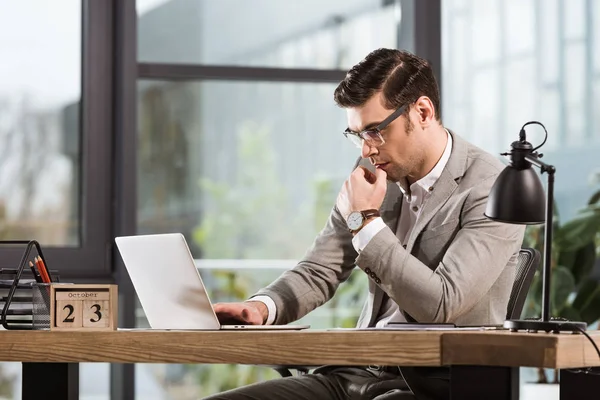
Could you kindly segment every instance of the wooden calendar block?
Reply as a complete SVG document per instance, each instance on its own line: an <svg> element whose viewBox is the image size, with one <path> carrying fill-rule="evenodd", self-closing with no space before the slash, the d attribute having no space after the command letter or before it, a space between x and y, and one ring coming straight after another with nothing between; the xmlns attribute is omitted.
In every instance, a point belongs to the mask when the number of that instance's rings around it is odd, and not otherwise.
<svg viewBox="0 0 600 400"><path fill-rule="evenodd" d="M82 326L82 309L81 302L77 302L66 300L56 300L56 326L59 328L68 328L66 329L81 328Z"/></svg>
<svg viewBox="0 0 600 400"><path fill-rule="evenodd" d="M116 285L68 284L50 284L50 330L116 330L117 326L118 294Z"/></svg>
<svg viewBox="0 0 600 400"><path fill-rule="evenodd" d="M110 310L108 301L103 301L87 300L83 302L83 327L98 327L105 328L109 326L110 316Z"/></svg>

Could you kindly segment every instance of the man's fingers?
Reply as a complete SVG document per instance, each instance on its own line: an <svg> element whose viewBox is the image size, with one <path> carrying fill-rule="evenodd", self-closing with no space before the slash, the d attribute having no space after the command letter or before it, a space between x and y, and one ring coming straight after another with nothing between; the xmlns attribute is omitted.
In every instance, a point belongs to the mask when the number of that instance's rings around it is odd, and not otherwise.
<svg viewBox="0 0 600 400"><path fill-rule="evenodd" d="M240 310L233 304L221 303L217 303L213 305L213 309L215 313L215 314L230 317L234 317L239 318L239 314L241 314Z"/></svg>
<svg viewBox="0 0 600 400"><path fill-rule="evenodd" d="M239 316L240 320L244 323L247 323L249 318L249 313L247 309L242 309Z"/></svg>
<svg viewBox="0 0 600 400"><path fill-rule="evenodd" d="M365 178L370 184L372 184L376 183L377 179L378 179L376 175L377 174L374 174L369 170L365 168L364 167L365 175L364 174Z"/></svg>
<svg viewBox="0 0 600 400"><path fill-rule="evenodd" d="M359 165L355 170L355 171L359 176L363 176L368 173L370 172L365 166Z"/></svg>
<svg viewBox="0 0 600 400"><path fill-rule="evenodd" d="M386 183L387 175L386 171L380 168L377 168L375 174L377 182L381 183L379 184L384 184Z"/></svg>
<svg viewBox="0 0 600 400"><path fill-rule="evenodd" d="M249 324L249 312L246 307L241 305L237 303L217 303L212 306L216 315L221 324L229 325L234 324Z"/></svg>
<svg viewBox="0 0 600 400"><path fill-rule="evenodd" d="M216 303L214 304L213 305L213 309L215 313L219 313L223 312L226 308L226 305L221 303Z"/></svg>
<svg viewBox="0 0 600 400"><path fill-rule="evenodd" d="M356 171L356 176L360 177L365 179L368 183L373 184L375 183L377 178L375 174L373 174L370 170L363 166L359 166L355 171Z"/></svg>

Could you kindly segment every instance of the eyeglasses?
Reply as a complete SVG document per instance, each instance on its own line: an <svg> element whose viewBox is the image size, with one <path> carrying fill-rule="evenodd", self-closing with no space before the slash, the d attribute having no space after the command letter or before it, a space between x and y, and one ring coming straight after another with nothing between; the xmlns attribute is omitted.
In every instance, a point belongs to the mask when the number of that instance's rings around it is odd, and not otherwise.
<svg viewBox="0 0 600 400"><path fill-rule="evenodd" d="M344 136L350 140L355 146L361 149L363 145L363 140L369 147L378 147L386 143L381 134L381 131L397 118L404 113L406 106L402 106L395 111L379 124L375 127L357 133L352 131L348 128L343 132Z"/></svg>

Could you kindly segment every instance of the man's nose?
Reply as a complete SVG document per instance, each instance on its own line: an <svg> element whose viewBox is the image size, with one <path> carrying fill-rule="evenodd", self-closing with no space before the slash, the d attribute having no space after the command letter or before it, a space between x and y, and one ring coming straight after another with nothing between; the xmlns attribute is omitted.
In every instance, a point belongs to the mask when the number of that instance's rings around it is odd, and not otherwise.
<svg viewBox="0 0 600 400"><path fill-rule="evenodd" d="M367 158L377 153L377 150L375 146L369 146L365 140L362 140L361 155L362 158Z"/></svg>

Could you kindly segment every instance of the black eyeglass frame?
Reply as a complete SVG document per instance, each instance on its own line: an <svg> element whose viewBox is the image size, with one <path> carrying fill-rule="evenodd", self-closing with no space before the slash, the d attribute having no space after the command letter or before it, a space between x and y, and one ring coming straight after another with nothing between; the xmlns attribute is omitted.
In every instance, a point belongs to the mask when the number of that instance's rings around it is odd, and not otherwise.
<svg viewBox="0 0 600 400"><path fill-rule="evenodd" d="M382 145L386 142L380 132L387 127L387 126L401 115L403 114L406 109L406 105L400 107L391 114L375 127L373 128L366 129L358 133L350 130L351 129L347 128L343 132L344 136L354 143L357 147L361 148L363 140L371 146L375 146L377 147ZM369 137L369 133L373 134L373 131L376 135L381 142L382 143L376 144L373 143L373 138ZM359 140L356 140L351 137L353 137Z"/></svg>

